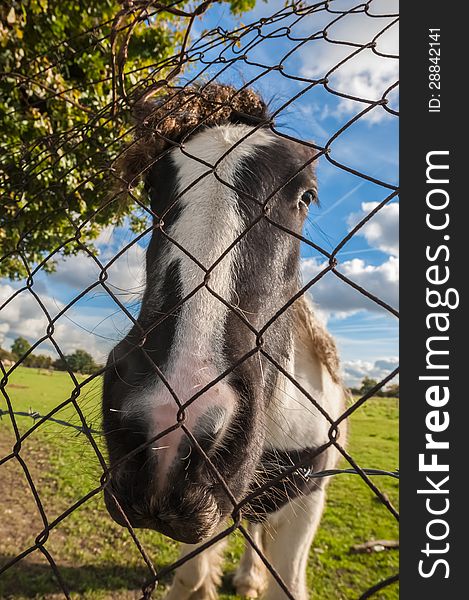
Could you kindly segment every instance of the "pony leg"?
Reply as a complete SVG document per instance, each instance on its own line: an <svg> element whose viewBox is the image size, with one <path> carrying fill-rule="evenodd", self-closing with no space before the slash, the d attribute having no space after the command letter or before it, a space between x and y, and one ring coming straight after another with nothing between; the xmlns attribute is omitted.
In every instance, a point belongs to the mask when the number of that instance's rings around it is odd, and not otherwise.
<svg viewBox="0 0 469 600"><path fill-rule="evenodd" d="M268 518L269 524L274 536L265 538L265 552L266 556L283 580L295 600L308 600L309 596L306 581L306 569L310 547L320 521L324 507L325 499L325 491L322 486L305 496L301 496L290 502ZM269 573L265 600L284 600L288 598L273 576Z"/></svg>
<svg viewBox="0 0 469 600"><path fill-rule="evenodd" d="M173 582L164 600L215 600L218 598L217 587L221 584L222 572L223 549L226 541L223 539L186 562L176 570ZM182 544L181 558L195 549L197 545Z"/></svg>
<svg viewBox="0 0 469 600"><path fill-rule="evenodd" d="M245 543L245 550L243 554L233 580L237 595L242 597L251 599L260 598L266 587L266 567L257 553L247 540ZM248 530L256 545L264 552L264 537L265 533L261 524L248 524Z"/></svg>

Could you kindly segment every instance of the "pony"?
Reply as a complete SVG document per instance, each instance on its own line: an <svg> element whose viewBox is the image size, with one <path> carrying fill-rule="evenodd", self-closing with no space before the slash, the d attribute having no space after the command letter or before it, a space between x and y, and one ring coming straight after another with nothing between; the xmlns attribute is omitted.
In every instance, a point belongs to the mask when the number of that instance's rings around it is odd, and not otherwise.
<svg viewBox="0 0 469 600"><path fill-rule="evenodd" d="M305 577L308 552L323 511L327 478L315 478L310 474L335 467L339 454L330 438L331 423L343 412L346 394L340 379L340 367L335 342L316 316L311 300L300 291L300 239L309 206L318 203L315 170L316 152L311 145L276 133L266 104L256 91L215 84L175 88L158 100L149 92L135 105L135 137L113 166L118 193L129 193L143 181L153 220L152 235L146 253L146 281L139 314L132 328L110 353L103 388L103 423L112 475L105 489L106 506L112 518L120 524L153 529L183 543L182 557L223 530L230 514L247 520L251 537L296 599L306 600L308 593ZM166 600L216 599L224 540L220 540L178 567ZM248 543L233 582L239 595L279 600L287 596L253 547Z"/></svg>

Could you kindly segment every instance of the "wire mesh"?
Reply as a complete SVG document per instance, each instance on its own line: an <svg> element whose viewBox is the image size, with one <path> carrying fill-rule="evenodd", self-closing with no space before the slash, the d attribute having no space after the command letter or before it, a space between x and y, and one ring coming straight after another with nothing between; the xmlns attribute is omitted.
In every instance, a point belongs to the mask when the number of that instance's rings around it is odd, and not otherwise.
<svg viewBox="0 0 469 600"><path fill-rule="evenodd" d="M204 287L242 321L255 334L256 344L238 363L260 354L284 375L323 413L321 405L264 349L263 336L272 324L327 274L332 274L395 318L399 315L395 308L341 271L339 252L364 226L397 197L398 187L336 159L333 144L359 121L369 119L374 111L385 111L391 119L398 116L392 100L398 82L391 83L379 98L364 97L334 87L334 73L366 50L387 61L397 61L397 56L381 51L379 41L398 20L398 15L375 11L373 0L341 9L337 2L295 3L286 5L269 16L227 31L218 26L197 34L197 19L215 4L207 0L191 10L183 2L159 3L149 0L122 2L122 9L111 21L97 24L78 39L55 40L49 46L46 63L40 55L21 64L21 69L0 74L14 88L34 93L35 100L73 106L84 112L84 123L71 123L69 130L51 132L7 149L2 158L3 224L5 235L43 200L56 193L62 199L60 209L66 216L69 227L53 248L33 257L28 250L31 238L40 237L51 216L44 205L32 224L27 218L21 235L6 247L0 261L25 274L4 301L1 309L7 309L21 293L30 295L46 320L44 332L14 364L2 363L1 391L7 407L0 415L10 421L15 437L13 448L0 459L0 466L15 461L23 472L43 524L32 545L22 549L0 568L1 573L37 551L45 557L65 598L72 598L60 566L46 546L52 531L72 513L108 487L116 465L110 468L99 443L100 429L87 421L81 403L82 391L115 365L111 362L80 379L70 367L66 369L73 387L71 394L46 414L18 410L11 398L11 376L41 344L49 343L57 356L67 365L67 358L55 334L62 321L85 295L102 291L139 331L140 352L180 406L176 423L132 451L124 460L163 437L171 430L181 428L207 464L232 503L231 523L218 535L170 565L158 569L121 508L131 536L148 572L142 587L142 598L150 598L162 578L237 529L259 556L288 598L295 598L243 524L243 507L266 489L298 472L309 478L327 478L345 473L358 475L395 519L399 519L397 510L375 482L377 476L397 478L399 473L361 467L338 439L338 427L398 374L395 369L345 411L337 420L325 414L329 427L328 442L315 451L315 456L334 446L349 465L346 469L330 469L314 473L308 466L314 454L286 469L238 502L222 475L186 425L186 410L193 402L237 367L236 363L183 403L143 347L143 340L169 316L163 315L145 331L117 290L107 281L113 266L125 253L157 228L169 242L178 245L165 228L164 215L156 215L135 187L136 181L122 181L134 209L153 220L105 262L84 234L110 209L117 212L122 194L106 195L109 181L120 177L116 167L125 140L138 129L127 119L137 100L148 94L186 94L188 104L215 82L227 80L233 69L245 72L245 82L237 87L236 95L253 87L268 77L298 83L298 91L277 104L267 120L260 120L249 135L266 126L278 138L289 139L316 151L310 163L322 158L336 169L379 187L385 196L330 250L304 236L287 229L269 215L269 202L278 189L261 202L261 216L251 222L210 268L206 268L184 248L179 248L205 272L204 281L191 292L190 297ZM299 239L324 258L324 266L258 331L242 313L210 286L210 276L217 265L261 219ZM101 474L90 491L51 519L21 449L32 435L50 422L73 429L92 449ZM290 134L276 124L278 117L288 112L297 100L312 90L319 90L360 107L322 146ZM54 311L42 298L36 277L62 254L79 251L91 260L98 272L95 281ZM126 67L135 26L162 16L177 18L180 35L178 52L157 60L136 73ZM108 53L111 67L101 82L89 81L59 91L47 84L49 75L60 68L70 51L86 54L98 51ZM288 59L316 40L345 48L344 56L322 74L314 77L290 72ZM377 30L365 44L334 37L334 27L352 14L380 23ZM83 87L108 84L106 100L101 106L83 104L79 97ZM280 61L273 62L258 49L278 38L289 39L290 48ZM92 209L77 210L76 197L88 186L105 200ZM105 146L101 140L92 151L87 141L117 120L123 125ZM164 138L168 152L176 147L187 153L184 142L210 120L210 114L178 140ZM397 575L371 585L361 598L368 598L397 580ZM68 164L65 159L86 143L86 154ZM199 156L189 156L204 165L226 186L231 186L216 173L216 165L206 165ZM74 177L76 183L64 192L58 183ZM63 408L72 408L74 420L59 417ZM32 426L23 430L18 419L33 418ZM100 163L100 152L112 157L111 162ZM215 107L212 115L227 108L224 104ZM8 117L16 118L14 108Z"/></svg>

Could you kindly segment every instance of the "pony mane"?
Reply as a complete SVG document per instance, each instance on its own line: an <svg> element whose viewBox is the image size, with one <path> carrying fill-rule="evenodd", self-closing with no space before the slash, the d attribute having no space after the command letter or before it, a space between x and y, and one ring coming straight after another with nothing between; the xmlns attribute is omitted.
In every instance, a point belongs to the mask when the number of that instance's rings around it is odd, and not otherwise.
<svg viewBox="0 0 469 600"><path fill-rule="evenodd" d="M311 300L305 294L294 303L296 334L303 342L306 348L310 348L311 352L316 355L327 370L335 383L340 383L340 363L337 348L333 338L319 320L315 314Z"/></svg>
<svg viewBox="0 0 469 600"><path fill-rule="evenodd" d="M196 84L186 87L174 87L166 94L158 98L154 98L155 92L149 91L135 103L133 111L134 127L133 139L121 153L112 166L115 179L113 195L130 191L146 178L152 165L165 151L179 144L201 128L231 123L266 124L270 121L267 106L258 93L251 89L236 90L232 85L214 84L203 85Z"/></svg>

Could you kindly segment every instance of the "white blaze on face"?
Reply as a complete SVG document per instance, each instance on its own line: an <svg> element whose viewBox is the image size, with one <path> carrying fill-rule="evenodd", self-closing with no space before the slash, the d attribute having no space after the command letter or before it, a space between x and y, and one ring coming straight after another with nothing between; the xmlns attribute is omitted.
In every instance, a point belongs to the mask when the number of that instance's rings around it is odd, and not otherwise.
<svg viewBox="0 0 469 600"><path fill-rule="evenodd" d="M185 152L213 166L227 153L215 169L220 181L208 166L176 149L170 155L177 169L177 193L183 193L178 202L179 214L167 233L187 251L188 255L169 242L165 265L178 263L180 294L184 298L204 281L205 273L189 256L195 257L205 268L211 267L244 230L245 225L241 216L236 192L221 182L234 185L243 160L254 154L257 148L268 145L275 139L270 131L259 130L249 135L253 128L245 125L228 125L208 128L187 141L184 146ZM225 320L229 309L204 287L181 307L164 375L182 404L216 378L228 366L223 364L223 337ZM223 380L205 392L186 409L186 425L192 430L199 418L211 409L221 408L216 426L219 430L226 425L236 409L236 398L230 386ZM176 402L162 382L158 380L145 399L134 398L132 410L145 407L146 415L150 409L153 425L150 437L176 423L178 408ZM230 303L234 287L238 250L236 245L211 272L208 286ZM164 478L176 455L183 432L179 429L157 440L159 468L160 477ZM242 138L241 144L232 148ZM203 420L198 424L203 428Z"/></svg>
<svg viewBox="0 0 469 600"><path fill-rule="evenodd" d="M233 145L251 132L252 127L241 125L229 125L209 128L194 137L185 144L186 153L214 166L224 154L229 152L216 168L217 178L210 168L176 149L172 155L178 174L178 193L182 192L202 176L200 180L183 194L179 201L181 214L169 231L170 235L192 256L208 269L242 233L245 226L240 212L236 192L222 182L226 181L230 186L235 186L235 178L242 165L242 160L252 155L257 147L268 144L272 139L272 134L262 131L256 131L231 151ZM211 359L214 351L219 349L227 307L204 288L183 306L181 318L176 330L175 347L172 353L174 359L180 349L186 348L202 358ZM234 270L236 265L238 250L236 245L211 272L209 287L226 300L230 300L234 284ZM179 259L182 297L186 296L204 280L204 273L191 258L173 245L170 253L172 261Z"/></svg>

